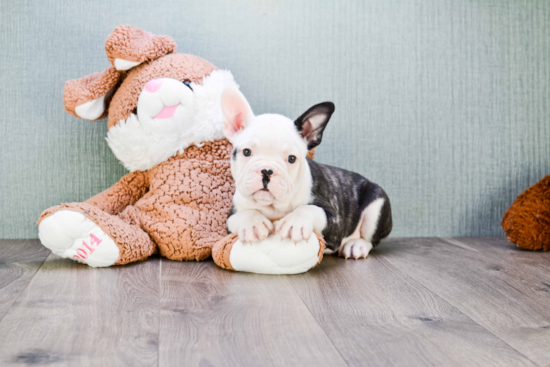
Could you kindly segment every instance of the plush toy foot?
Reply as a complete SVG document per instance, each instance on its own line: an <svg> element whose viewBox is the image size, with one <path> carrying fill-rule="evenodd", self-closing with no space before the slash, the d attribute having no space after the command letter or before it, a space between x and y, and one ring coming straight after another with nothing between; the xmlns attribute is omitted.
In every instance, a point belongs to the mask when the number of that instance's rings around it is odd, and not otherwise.
<svg viewBox="0 0 550 367"><path fill-rule="evenodd" d="M43 245L49 249L55 254L64 258L69 258L93 267L104 267L113 265L119 257L119 248L111 238L98 226L92 221L79 212L67 210L61 210L43 219L39 225L39 237Z"/></svg>
<svg viewBox="0 0 550 367"><path fill-rule="evenodd" d="M307 242L304 239L296 244L290 240L285 240L281 241L281 237L277 234L271 235L267 239L255 242L251 244L242 244L238 238L237 234L229 235L216 243L212 250L212 256L216 264L225 269L237 271L250 272L264 274L297 274L305 272L316 266L322 259L325 246L325 242L322 236L314 233Z"/></svg>
<svg viewBox="0 0 550 367"><path fill-rule="evenodd" d="M346 259L352 257L356 260L360 258L366 258L373 247L372 243L366 241L366 240L360 238L351 240L350 240L340 247L338 254L340 257L344 257Z"/></svg>

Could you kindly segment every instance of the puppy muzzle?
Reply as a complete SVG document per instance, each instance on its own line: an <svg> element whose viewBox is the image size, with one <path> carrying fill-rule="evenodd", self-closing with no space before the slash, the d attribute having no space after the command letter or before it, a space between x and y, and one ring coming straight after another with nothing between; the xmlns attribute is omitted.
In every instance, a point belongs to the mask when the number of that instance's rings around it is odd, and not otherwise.
<svg viewBox="0 0 550 367"><path fill-rule="evenodd" d="M294 186L285 167L277 163L263 160L261 161L250 161L237 179L236 185L238 190L245 196L250 197L262 202L286 202L290 196L293 186Z"/></svg>

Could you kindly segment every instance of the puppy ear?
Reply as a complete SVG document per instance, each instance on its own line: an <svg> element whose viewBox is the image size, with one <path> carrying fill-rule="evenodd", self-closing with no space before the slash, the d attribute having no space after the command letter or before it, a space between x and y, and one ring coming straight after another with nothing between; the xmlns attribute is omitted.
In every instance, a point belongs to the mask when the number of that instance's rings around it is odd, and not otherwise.
<svg viewBox="0 0 550 367"><path fill-rule="evenodd" d="M250 106L243 94L237 89L233 87L227 87L222 93L221 100L221 104L224 120L224 134L230 141L234 135L245 128L250 122L253 119L254 115Z"/></svg>
<svg viewBox="0 0 550 367"><path fill-rule="evenodd" d="M335 109L333 102L323 102L312 107L295 120L295 126L302 136L308 143L308 150L312 149L321 143L323 132L329 120Z"/></svg>

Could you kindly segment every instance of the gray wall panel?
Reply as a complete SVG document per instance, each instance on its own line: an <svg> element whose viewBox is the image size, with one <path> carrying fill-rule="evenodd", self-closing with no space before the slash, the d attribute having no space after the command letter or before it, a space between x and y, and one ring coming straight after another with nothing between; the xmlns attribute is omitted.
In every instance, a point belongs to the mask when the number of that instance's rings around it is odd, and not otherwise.
<svg viewBox="0 0 550 367"><path fill-rule="evenodd" d="M105 143L106 122L87 122L68 115L63 111L62 90L64 82L109 67L104 51L104 39L119 24L132 24L157 34L168 34L176 40L179 51L199 55L220 67L232 70L256 113L273 112L295 117L312 104L326 100L335 101L337 110L316 155L319 161L357 171L383 186L392 200L395 224L393 236L466 236L501 235L500 219L517 194L550 172L549 84L550 80L550 1L474 0L264 1L127 1L16 1L0 0L0 239L37 237L36 221L41 211L60 202L82 201L115 183L125 172Z"/></svg>

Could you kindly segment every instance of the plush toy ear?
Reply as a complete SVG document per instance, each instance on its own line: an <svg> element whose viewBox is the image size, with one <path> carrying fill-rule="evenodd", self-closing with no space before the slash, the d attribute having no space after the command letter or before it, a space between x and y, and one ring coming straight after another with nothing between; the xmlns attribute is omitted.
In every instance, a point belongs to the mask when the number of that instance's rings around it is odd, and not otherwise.
<svg viewBox="0 0 550 367"><path fill-rule="evenodd" d="M335 109L333 102L323 102L312 107L295 120L295 125L300 134L305 138L308 143L308 150L312 149L321 143L323 132L329 120Z"/></svg>
<svg viewBox="0 0 550 367"><path fill-rule="evenodd" d="M109 60L117 70L128 70L146 61L156 59L169 53L176 52L176 45L173 39L167 36L157 36L131 26L126 25L117 27L107 38L105 46L106 53Z"/></svg>
<svg viewBox="0 0 550 367"><path fill-rule="evenodd" d="M113 66L100 73L95 73L76 80L70 80L65 83L63 94L63 98L65 106L65 110L69 113L77 117L92 121L106 117L108 111L106 111L113 93L116 88L121 77L121 75Z"/></svg>
<svg viewBox="0 0 550 367"><path fill-rule="evenodd" d="M222 92L221 103L224 120L224 135L231 141L235 134L244 129L249 123L253 119L254 115L250 106L243 94L237 89L233 87L228 87Z"/></svg>

